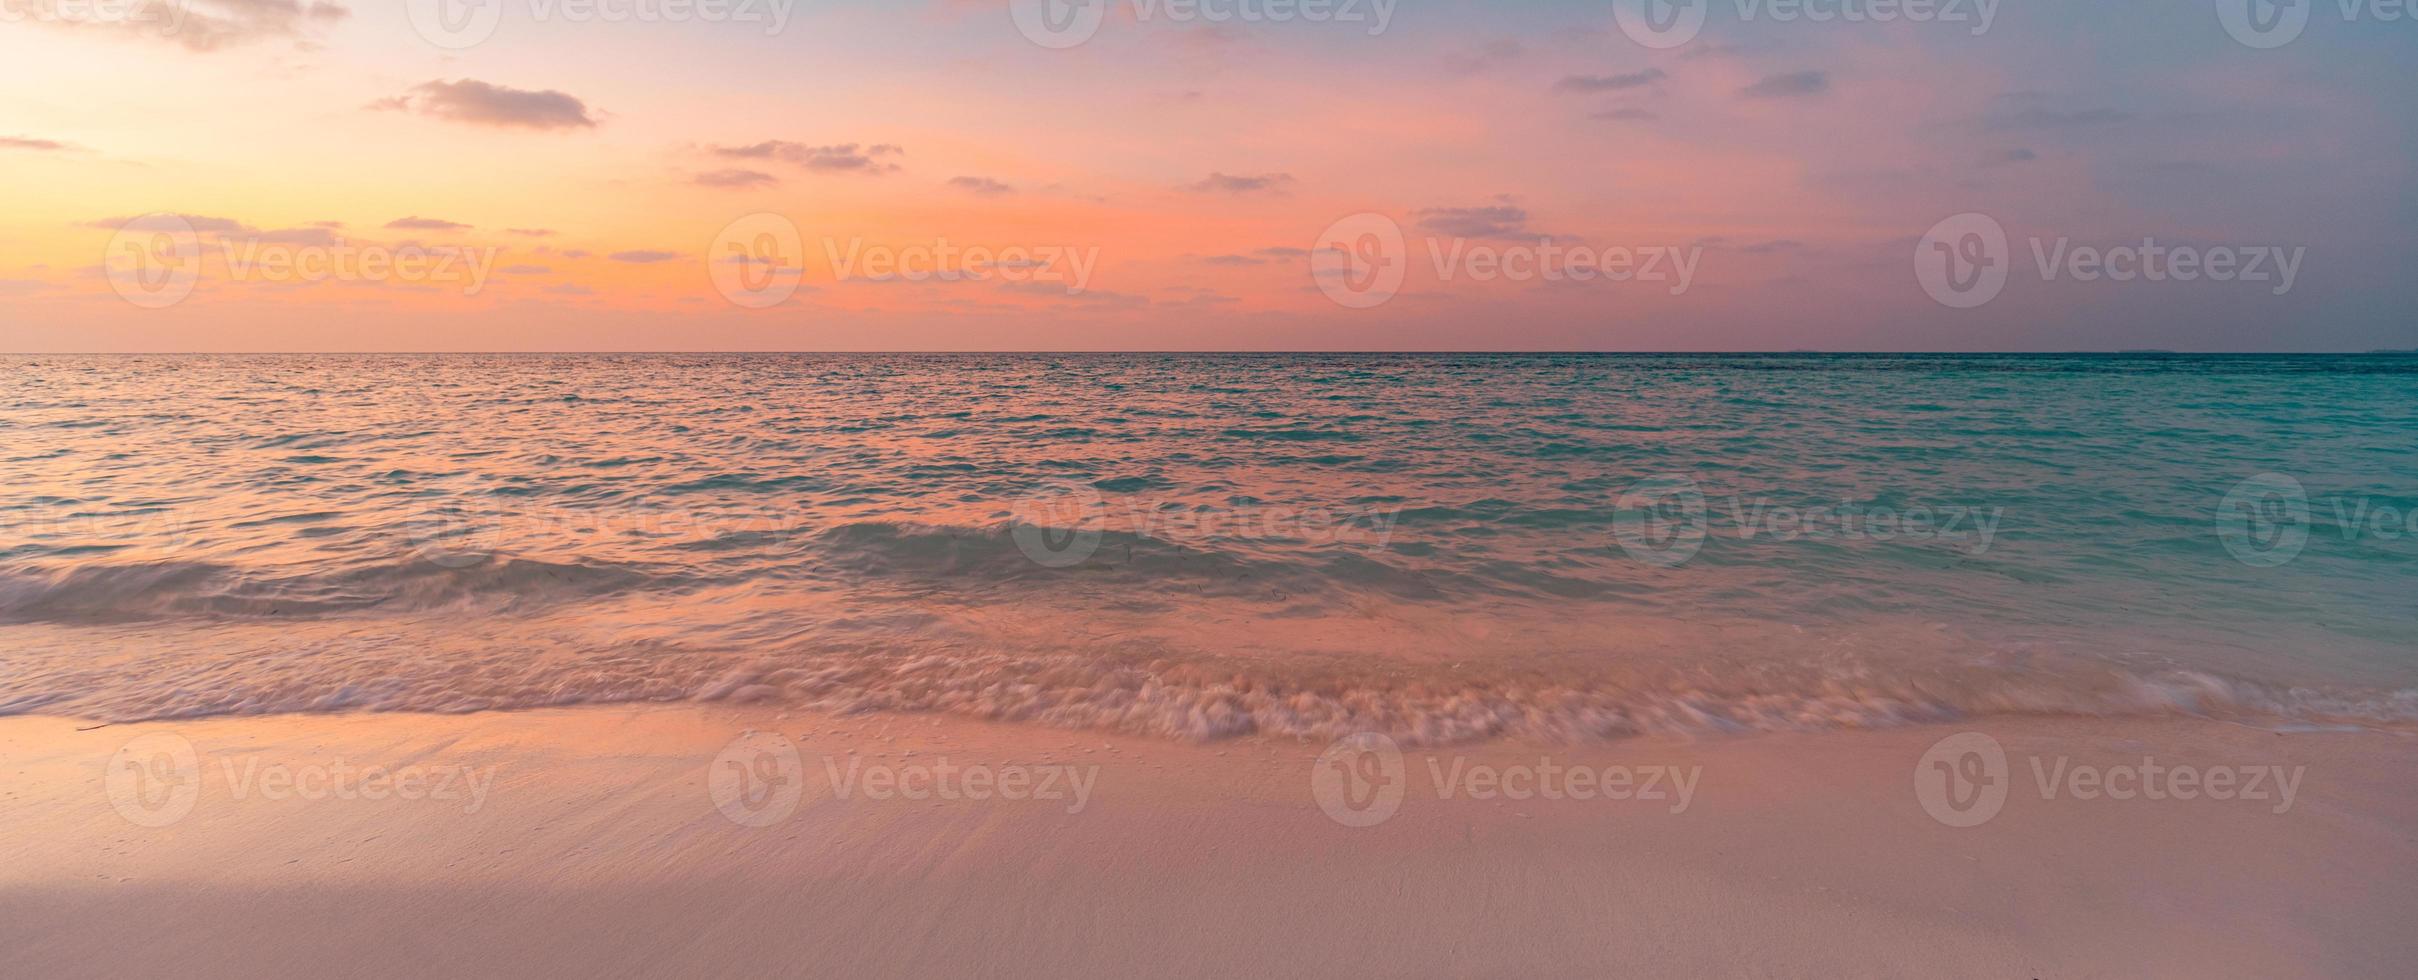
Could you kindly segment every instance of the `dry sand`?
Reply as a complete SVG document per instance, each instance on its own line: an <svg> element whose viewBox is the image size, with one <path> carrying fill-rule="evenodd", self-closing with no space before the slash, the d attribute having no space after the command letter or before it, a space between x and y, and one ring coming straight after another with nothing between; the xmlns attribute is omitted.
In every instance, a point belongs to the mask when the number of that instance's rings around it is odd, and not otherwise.
<svg viewBox="0 0 2418 980"><path fill-rule="evenodd" d="M1405 752L1400 809L1373 827L1345 827L1322 810L1310 778L1323 745L1261 739L1195 746L927 717L846 717L683 706L435 716L254 717L103 727L50 718L0 719L0 973L20 977L491 976L1515 976L2409 977L2418 969L2418 738L2372 733L2280 734L2214 723L2033 719L1977 723L2010 757L2009 796L1994 820L1961 830L1930 817L1915 791L1918 759L1953 728L1570 746L1499 745ZM2031 761L2065 773L2141 764L2305 768L2288 811L2266 800L2041 798ZM1684 810L1668 777L1658 800L1437 798L1435 773L1518 772L1567 767L1698 774ZM933 780L945 757L961 797L968 768L1041 780L1043 767L1068 766L1092 779L1079 806L1062 779L1057 800L867 799L873 769ZM763 735L724 756L724 786L767 791L716 806L715 759L748 730L779 734L799 751L795 770ZM830 783L855 753L858 777L844 800ZM774 777L747 784L731 762Z"/></svg>

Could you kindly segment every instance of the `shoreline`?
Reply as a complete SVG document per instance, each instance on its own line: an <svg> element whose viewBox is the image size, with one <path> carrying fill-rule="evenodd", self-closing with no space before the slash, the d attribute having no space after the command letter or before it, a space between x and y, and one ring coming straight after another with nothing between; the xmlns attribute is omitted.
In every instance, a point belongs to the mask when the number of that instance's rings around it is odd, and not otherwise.
<svg viewBox="0 0 2418 980"><path fill-rule="evenodd" d="M1506 742L1403 750L1390 769L1378 747L1256 736L1199 744L923 715L837 715L723 705L669 704L484 713L237 716L76 729L87 722L51 717L0 717L1 824L20 851L0 866L0 938L34 976L251 975L285 969L401 976L479 973L939 975L1681 974L2398 976L2418 948L2396 915L2418 897L2418 790L2374 778L2418 762L2418 738L2377 732L2280 733L2213 721L1990 717L1956 725L1571 745ZM1945 738L1985 732L2005 757L2005 798L1973 827L1942 822L1917 773ZM2193 796L2110 798L2124 773L2172 791L2188 769ZM2221 770L2234 798L2208 799Z"/></svg>

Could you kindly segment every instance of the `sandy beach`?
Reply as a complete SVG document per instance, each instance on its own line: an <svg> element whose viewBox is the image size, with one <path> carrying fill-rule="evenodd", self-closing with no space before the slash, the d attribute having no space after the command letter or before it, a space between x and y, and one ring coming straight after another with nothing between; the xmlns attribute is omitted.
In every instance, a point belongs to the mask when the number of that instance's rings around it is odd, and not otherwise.
<svg viewBox="0 0 2418 980"><path fill-rule="evenodd" d="M1990 720L1965 726L1574 746L1404 747L1398 767L1354 757L1369 784L1354 785L1328 745L1272 739L1180 744L944 718L669 706L435 716L397 714L253 717L106 726L41 716L0 719L1 939L19 976L904 976L1559 975L2404 977L2418 946L2401 915L2418 897L2418 792L2379 774L2412 771L2418 740L2390 733L2273 732L2197 721ZM2005 757L2002 803L1944 814L1918 775L1944 737L1983 732Z"/></svg>

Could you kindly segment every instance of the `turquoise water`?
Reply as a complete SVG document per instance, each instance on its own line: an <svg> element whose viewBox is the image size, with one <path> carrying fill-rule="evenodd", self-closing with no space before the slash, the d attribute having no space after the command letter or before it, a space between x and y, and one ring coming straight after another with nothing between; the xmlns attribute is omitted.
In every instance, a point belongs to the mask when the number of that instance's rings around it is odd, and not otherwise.
<svg viewBox="0 0 2418 980"><path fill-rule="evenodd" d="M856 711L939 711L1194 738L1381 728L1410 739L1596 738L1655 731L1741 731L1936 721L1998 712L2155 713L2396 726L2418 718L2418 357L1952 356L308 356L0 358L0 709L126 719L218 713L379 709L457 711L621 701L737 699Z"/></svg>

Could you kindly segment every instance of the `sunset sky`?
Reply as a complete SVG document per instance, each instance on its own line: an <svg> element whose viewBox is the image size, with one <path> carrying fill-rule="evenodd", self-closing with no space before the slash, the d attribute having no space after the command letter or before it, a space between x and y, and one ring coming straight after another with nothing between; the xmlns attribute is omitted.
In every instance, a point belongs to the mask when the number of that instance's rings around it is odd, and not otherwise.
<svg viewBox="0 0 2418 980"><path fill-rule="evenodd" d="M507 0L488 38L453 51L413 26L414 1L196 0L167 24L95 22L87 0L0 0L0 350L1019 350L1164 349L1939 350L2008 349L2356 350L2418 347L2418 276L2411 275L2418 24L2316 4L2303 37L2271 49L2237 41L2210 0L2004 3L1980 36L1976 3L1962 22L1814 23L1720 0L1693 41L1659 50L1622 31L1610 2L1452 3L1360 0L1344 20L1212 21L1159 3L1117 2L1088 41L1052 48L1020 31L1008 0L749 2L729 21L637 22L588 19L557 0ZM2299 251L2295 282L2043 281L2035 257L2061 239L2080 247L2174 245ZM1988 214L2011 238L2004 292L1968 310L1934 301L1917 277L1918 242L1943 218ZM1436 257L1556 247L1693 255L1688 284L1438 272ZM1403 230L1400 288L1361 309L1329 297L1312 251L1336 224L1365 214ZM796 291L762 308L727 297L732 225L761 213L798 228ZM168 235L196 262L191 292L165 304L129 302L111 278L128 239ZM363 251L462 256L451 272L276 275L227 260ZM881 273L880 256L939 254L940 243L985 254L953 280Z"/></svg>

